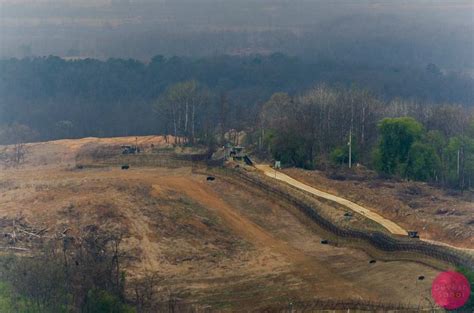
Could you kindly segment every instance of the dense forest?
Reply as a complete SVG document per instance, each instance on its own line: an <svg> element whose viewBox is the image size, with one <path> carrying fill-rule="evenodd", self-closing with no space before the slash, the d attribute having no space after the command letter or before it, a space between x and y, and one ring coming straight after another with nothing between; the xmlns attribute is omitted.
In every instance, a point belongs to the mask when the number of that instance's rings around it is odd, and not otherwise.
<svg viewBox="0 0 474 313"><path fill-rule="evenodd" d="M175 57L169 58L156 56L147 64L134 60L111 59L104 61L90 59L67 61L57 57L0 60L0 125L16 123L27 125L39 134L37 139L42 140L66 137L109 136L158 133L166 131L158 113L154 114L154 104L164 93L169 86L185 80L197 80L201 86L209 91L206 108L207 114L218 113L217 107L220 97L225 96L229 103L229 127L238 129L253 126L261 106L274 92L286 92L292 95L298 94L315 85L324 83L330 86L350 88L355 87L369 90L385 101L401 98L428 103L456 103L466 105L474 104L474 79L454 73L442 73L433 63L420 68L396 68L372 67L339 63L329 60L321 60L311 63L280 54L267 56L240 57L224 56L195 59ZM216 122L218 117L210 117Z"/></svg>
<svg viewBox="0 0 474 313"><path fill-rule="evenodd" d="M467 252L474 222L471 202L474 194L474 0L399 0L0 0L0 178L2 243L0 261L0 312L62 312L103 313L186 312L254 309L297 311L334 303L339 310L359 299L356 309L390 307L390 299L424 308L449 308L434 295L429 299L430 285L438 266L449 265L465 275L473 288L474 274ZM296 179L376 210L370 214L333 197L305 197L307 188L272 186L255 175L262 164L274 164ZM117 147L97 148L82 139L77 146L68 141L33 145L27 143L66 139L132 136L102 141ZM246 157L224 163L225 147L243 146ZM165 135L166 147L156 144L161 138L146 138L146 147L134 136ZM176 169L149 168L139 160L141 155L157 166L174 165ZM461 310L474 312L474 293ZM60 153L60 164L52 165L57 159L42 154ZM434 280L432 287L442 287L440 279L451 269ZM391 273L398 269L405 270L396 280ZM135 146L122 146L123 157L118 146L133 141ZM397 267L382 269L394 259ZM288 201L303 195L304 201Z"/></svg>
<svg viewBox="0 0 474 313"><path fill-rule="evenodd" d="M379 169L381 173L434 182L463 188L472 184L474 173L472 138L473 126L474 80L458 73L441 71L434 63L420 68L371 66L346 64L325 59L311 63L279 53L265 56L257 55L244 57L228 56L193 58L156 56L148 64L135 60L111 59L104 61L91 59L67 61L57 56L0 60L0 144L92 136L113 136L159 134L173 134L187 139L187 143L201 142L210 145L221 144L228 130L246 131L248 144L255 146L258 153L280 159L289 165L311 168L347 163L347 143L351 134L353 161ZM387 120L387 118L409 117L414 120Z"/></svg>

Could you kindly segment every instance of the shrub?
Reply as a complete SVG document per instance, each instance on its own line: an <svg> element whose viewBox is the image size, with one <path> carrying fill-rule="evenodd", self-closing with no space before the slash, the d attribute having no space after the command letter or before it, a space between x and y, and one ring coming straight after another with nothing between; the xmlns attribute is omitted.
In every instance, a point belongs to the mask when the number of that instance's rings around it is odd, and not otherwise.
<svg viewBox="0 0 474 313"><path fill-rule="evenodd" d="M336 165L347 164L349 163L349 147L347 146L341 146L343 147L338 147L333 150L330 154L330 159L332 163ZM351 152L351 159L353 164L358 161L358 157L355 149L354 148Z"/></svg>
<svg viewBox="0 0 474 313"><path fill-rule="evenodd" d="M381 135L381 139L378 148L378 155L379 157L375 165L379 171L390 175L399 174L403 174L403 165L406 164L411 147L414 142L421 137L423 130L422 125L412 118L406 117L402 117L400 118L386 118L379 124L379 128Z"/></svg>
<svg viewBox="0 0 474 313"><path fill-rule="evenodd" d="M406 177L416 180L426 181L431 180L437 178L441 166L441 162L435 150L432 146L418 142L415 142L412 146L409 152L406 167L405 173Z"/></svg>

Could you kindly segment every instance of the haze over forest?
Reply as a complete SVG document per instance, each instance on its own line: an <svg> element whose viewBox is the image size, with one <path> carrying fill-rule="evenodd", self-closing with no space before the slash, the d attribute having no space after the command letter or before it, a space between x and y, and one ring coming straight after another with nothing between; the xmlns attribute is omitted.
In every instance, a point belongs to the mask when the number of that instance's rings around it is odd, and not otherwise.
<svg viewBox="0 0 474 313"><path fill-rule="evenodd" d="M213 111L212 127L220 127L218 104L223 97L228 99L230 108L229 127L237 129L254 128L264 103L277 91L298 95L317 85L368 90L381 100L389 102L398 98L429 104L452 104L470 107L474 103L473 50L474 4L470 1L374 1L272 0L250 1L184 0L162 1L134 0L88 1L62 1L0 0L0 125L24 124L40 134L36 139L52 139L60 137L55 125L67 121L74 125L73 137L161 133L165 131L163 116L156 113L156 102L163 98L167 89L181 82L195 80L212 95L207 102L208 112L200 112L208 118Z"/></svg>
<svg viewBox="0 0 474 313"><path fill-rule="evenodd" d="M446 291L442 283L447 273L457 281L461 273L474 285L474 0L0 0L0 252L0 312L88 313L221 312L306 312L315 310L415 312L452 309L444 291L439 299L431 290ZM462 312L474 312L474 294L468 299L466 284L450 297Z"/></svg>
<svg viewBox="0 0 474 313"><path fill-rule="evenodd" d="M211 150L225 143L226 132L243 131L248 135L246 145L255 147L261 155L281 159L285 164L308 168L324 167L328 161L338 164L346 163L347 139L352 136L354 159L385 173L434 182L463 189L474 181L474 61L473 54L474 4L470 1L268 1L183 1L144 1L115 0L111 1L1 1L0 112L0 144L70 138L166 134L186 138L186 142L204 144ZM380 161L376 153L383 138L385 118L401 118L393 123L398 127L417 130L412 138L430 143L413 152L421 160L408 164L406 152L395 161ZM389 164L404 164L394 168Z"/></svg>
<svg viewBox="0 0 474 313"><path fill-rule="evenodd" d="M367 1L275 0L247 1L185 0L161 1L139 0L61 1L1 0L0 4L1 22L0 57L17 57L55 55L63 57L120 58L132 58L147 61L156 55L173 56L173 55L198 57L225 54L235 55L280 52L310 60L325 58L345 62L371 65L398 66L425 66L432 62L444 70L472 72L474 61L472 57L473 43L474 5L472 1Z"/></svg>

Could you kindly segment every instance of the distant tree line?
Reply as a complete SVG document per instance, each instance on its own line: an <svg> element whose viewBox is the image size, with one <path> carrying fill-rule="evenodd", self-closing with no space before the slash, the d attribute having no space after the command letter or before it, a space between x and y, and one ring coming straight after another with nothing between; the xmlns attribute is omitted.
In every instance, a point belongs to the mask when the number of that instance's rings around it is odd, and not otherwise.
<svg viewBox="0 0 474 313"><path fill-rule="evenodd" d="M247 144L255 146L257 152L280 160L285 164L308 168L318 168L352 162L372 167L383 174L434 182L447 186L464 188L472 186L474 173L472 105L474 101L474 79L455 73L443 73L434 63L422 68L399 68L371 67L335 63L327 60L310 63L281 54L257 55L250 57L220 56L197 59L155 56L148 65L135 60L111 59L104 61L90 59L67 61L57 57L0 60L0 144L16 144L20 149L16 156L23 158L24 151L20 143L27 141L94 136L114 136L160 134L173 134L179 144L205 144L211 147L225 142L226 135L231 129L248 133ZM5 162L13 158L11 150L0 152L0 161Z"/></svg>
<svg viewBox="0 0 474 313"><path fill-rule="evenodd" d="M165 58L161 56L154 57L149 64L134 60L112 59L101 61L92 59L69 61L56 57L13 59L0 60L0 127L17 123L30 127L37 136L32 139L39 140L93 136L112 136L174 132L174 125L168 124L168 116L174 112L163 105L159 107L156 101L169 102L173 97L173 85L185 81L195 81L202 101L184 109L183 120L178 121L182 108L175 112L176 132L183 130L187 133L202 131L198 127L214 127L225 122L227 128L242 129L255 124L262 105L273 93L282 91L294 96L315 85L324 83L330 86L349 88L355 86L368 90L387 101L398 97L433 103L458 103L469 106L474 103L474 79L455 73L442 73L435 64L424 65L419 68L389 67L372 67L354 64L345 64L327 59L322 59L311 62L277 53L266 56L257 55L244 57L230 56L219 56L196 59L179 57ZM8 143L9 139L2 137L0 143ZM222 109L227 116L223 122ZM194 121L191 115L194 107Z"/></svg>

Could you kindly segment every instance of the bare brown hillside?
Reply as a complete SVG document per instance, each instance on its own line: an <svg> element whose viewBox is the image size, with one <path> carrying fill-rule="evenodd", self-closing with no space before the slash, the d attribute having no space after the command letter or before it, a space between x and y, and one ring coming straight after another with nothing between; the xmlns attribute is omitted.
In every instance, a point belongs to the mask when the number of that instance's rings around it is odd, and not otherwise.
<svg viewBox="0 0 474 313"><path fill-rule="evenodd" d="M361 299L429 306L431 280L438 274L437 270L418 263L392 260L369 263L372 257L359 250L320 244L323 238L297 210L257 190L250 190L236 181L224 180L207 181L205 174L198 174L189 167L168 168L164 167L133 167L126 172L118 166L78 169L68 162L57 163L57 150L63 155L74 156L82 142L65 141L50 143L36 144L30 152L28 163L21 169L5 169L0 172L0 218L5 229L10 221L19 217L37 229L47 229L42 236L65 231L71 236L80 236L88 227L121 230L125 236L121 248L130 256L127 267L130 281L154 272L161 278L158 293L164 300L171 293L186 301L196 301L220 309L239 310L263 307L276 301L311 300L316 298L333 299ZM30 246L23 242L16 242L17 246ZM50 155L50 145L57 148ZM426 276L424 281L417 280L420 275Z"/></svg>

